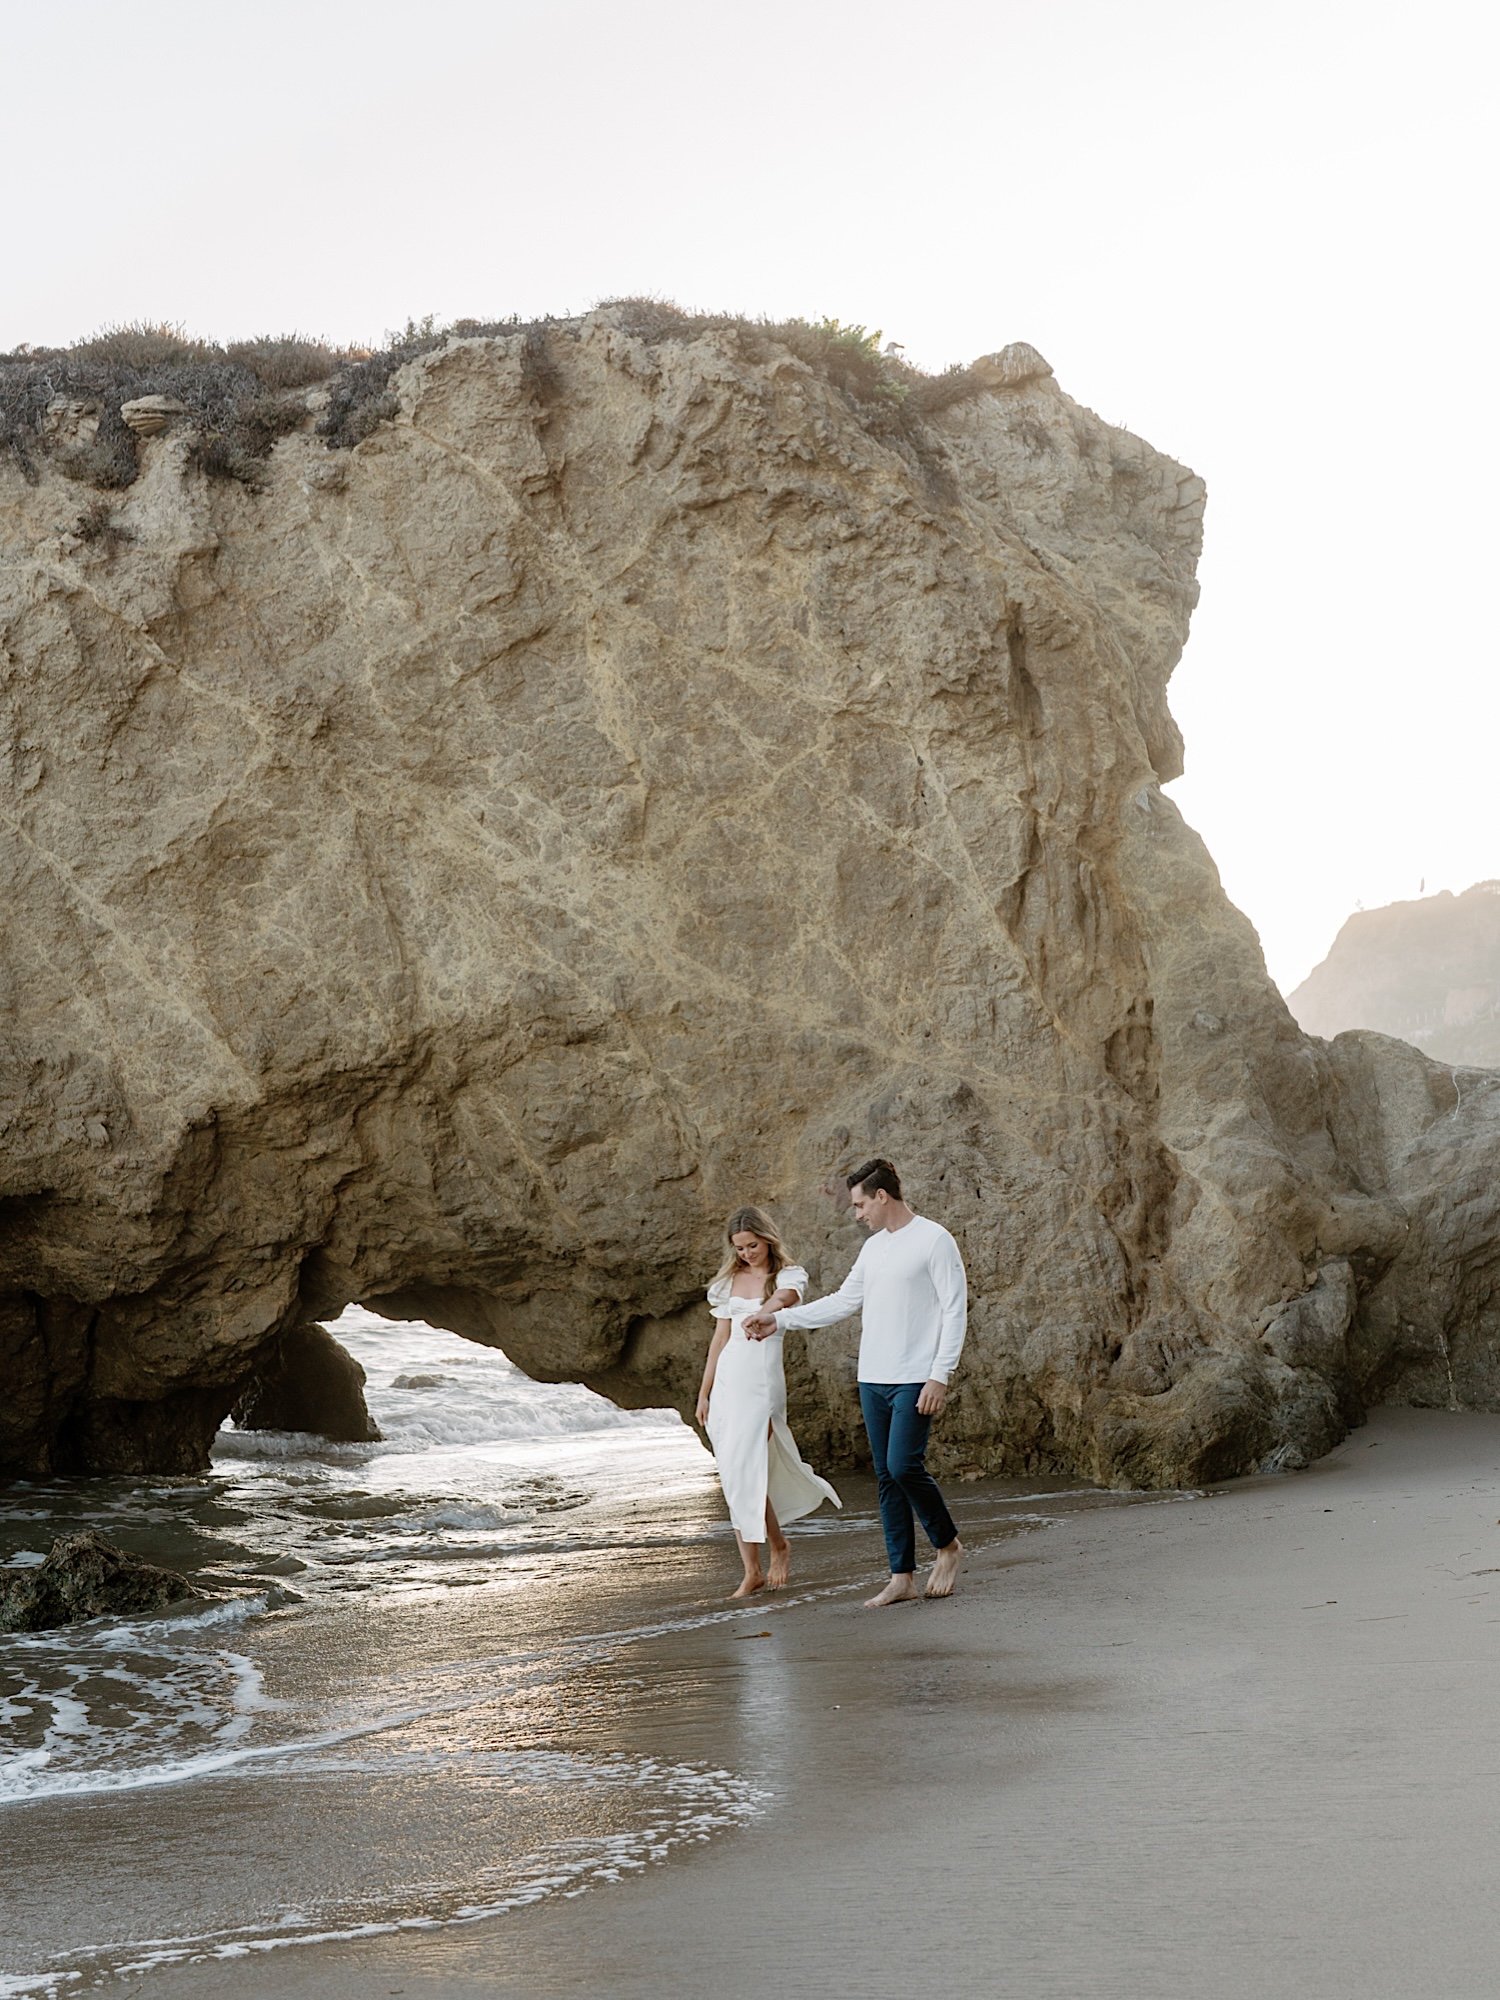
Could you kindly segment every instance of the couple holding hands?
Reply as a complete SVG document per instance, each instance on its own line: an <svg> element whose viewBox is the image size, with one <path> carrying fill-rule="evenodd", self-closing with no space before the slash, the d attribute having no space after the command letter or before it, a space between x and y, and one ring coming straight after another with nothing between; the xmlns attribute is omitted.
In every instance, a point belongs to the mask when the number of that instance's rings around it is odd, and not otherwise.
<svg viewBox="0 0 1500 2000"><path fill-rule="evenodd" d="M966 1333L966 1279L960 1253L950 1233L906 1204L897 1172L888 1159L872 1159L846 1177L855 1216L870 1234L839 1291L804 1305L807 1272L792 1262L773 1223L759 1208L739 1208L727 1223L729 1254L706 1294L715 1323L697 1404L697 1418L709 1434L745 1571L734 1598L787 1583L790 1551L782 1528L827 1500L841 1504L833 1487L804 1464L788 1426L781 1336L789 1329L826 1327L859 1312L863 1316L857 1382L879 1490L879 1505L891 1571L887 1585L866 1603L870 1609L917 1599L915 1525L918 1518L936 1553L925 1596L950 1596L963 1554L955 1524L924 1459L932 1419L941 1412Z"/></svg>

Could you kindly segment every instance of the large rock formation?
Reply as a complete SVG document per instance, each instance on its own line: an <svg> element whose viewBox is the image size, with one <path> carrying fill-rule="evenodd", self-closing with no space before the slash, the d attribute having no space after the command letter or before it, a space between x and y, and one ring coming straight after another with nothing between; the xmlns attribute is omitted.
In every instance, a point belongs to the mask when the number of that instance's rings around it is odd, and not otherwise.
<svg viewBox="0 0 1500 2000"><path fill-rule="evenodd" d="M1357 913L1344 923L1327 957L1287 999L1290 1009L1305 1031L1327 1037L1352 1028L1368 1028L1408 1041L1444 1064L1500 1067L1500 880L1477 883L1457 897L1448 892Z"/></svg>
<svg viewBox="0 0 1500 2000"><path fill-rule="evenodd" d="M1494 1333L1496 1095L1375 1036L1323 1045L1297 1030L1201 845L1160 788L1181 766L1165 691L1192 609L1204 490L1194 475L1069 400L1031 349L1011 348L912 415L897 383L864 401L755 328L658 324L621 308L516 337L456 339L393 376L391 416L347 453L304 433L276 445L262 495L205 481L181 423L147 439L108 536L71 533L69 488L1 471L0 696L11 774L0 1175L5 1221L1 1461L19 1470L193 1466L258 1358L285 1328L359 1300L498 1344L532 1373L689 1408L709 1327L700 1296L731 1203L772 1203L820 1288L838 1281L858 1245L838 1176L868 1150L888 1152L965 1245L974 1299L969 1350L942 1434L950 1464L1077 1471L1116 1483L1200 1480L1325 1450L1372 1393L1489 1397L1480 1355ZM814 1459L859 1453L850 1328L812 1338L790 1357L793 1416Z"/></svg>

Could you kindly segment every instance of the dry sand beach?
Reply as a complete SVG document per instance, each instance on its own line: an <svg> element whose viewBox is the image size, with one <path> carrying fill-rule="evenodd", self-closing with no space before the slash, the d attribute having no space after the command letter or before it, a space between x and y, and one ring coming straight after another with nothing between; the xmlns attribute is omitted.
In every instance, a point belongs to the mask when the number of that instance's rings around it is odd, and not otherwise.
<svg viewBox="0 0 1500 2000"><path fill-rule="evenodd" d="M1329 2000L1482 2000L1500 1990L1500 1926L1493 1909L1500 1766L1494 1671L1500 1660L1500 1416L1386 1410L1307 1473L1238 1483L1202 1496L1104 1506L980 1550L955 1601L865 1615L859 1583L638 1644L637 1751L654 1747L735 1769L765 1788L767 1810L749 1826L627 1881L470 1928L165 1972L130 1983L143 2000L479 2000L479 1996L670 1996L996 1994L1019 2000L1164 2000L1286 1992Z"/></svg>

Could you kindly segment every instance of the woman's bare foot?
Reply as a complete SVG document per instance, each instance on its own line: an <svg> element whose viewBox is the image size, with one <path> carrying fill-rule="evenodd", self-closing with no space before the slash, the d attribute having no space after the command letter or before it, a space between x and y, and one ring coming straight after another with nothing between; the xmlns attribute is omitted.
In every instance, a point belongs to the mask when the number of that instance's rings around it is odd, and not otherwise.
<svg viewBox="0 0 1500 2000"><path fill-rule="evenodd" d="M762 1574L758 1572L745 1576L739 1586L731 1594L731 1599L743 1599L765 1588L767 1578Z"/></svg>
<svg viewBox="0 0 1500 2000"><path fill-rule="evenodd" d="M772 1544L770 1553L768 1582L771 1589L778 1590L785 1587L789 1580L790 1568L790 1544L784 1540L778 1545Z"/></svg>
<svg viewBox="0 0 1500 2000"><path fill-rule="evenodd" d="M953 1594L955 1582L961 1563L963 1552L961 1543L956 1536L947 1546L936 1553L925 1591L927 1598L940 1598Z"/></svg>
<svg viewBox="0 0 1500 2000"><path fill-rule="evenodd" d="M893 1574L884 1589L871 1599L865 1601L865 1608L883 1608L896 1603L920 1601L913 1574Z"/></svg>

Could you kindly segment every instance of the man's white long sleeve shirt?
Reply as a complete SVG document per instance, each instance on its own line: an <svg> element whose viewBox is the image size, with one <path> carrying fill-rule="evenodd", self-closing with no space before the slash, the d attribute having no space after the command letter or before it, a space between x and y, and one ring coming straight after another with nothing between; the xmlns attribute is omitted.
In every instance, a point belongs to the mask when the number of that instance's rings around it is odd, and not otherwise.
<svg viewBox="0 0 1500 2000"><path fill-rule="evenodd" d="M775 1313L778 1330L829 1326L858 1312L863 1316L857 1378L869 1383L948 1382L960 1356L966 1332L967 1290L962 1258L954 1238L943 1226L916 1214L898 1230L880 1229L869 1236L846 1280L835 1293Z"/></svg>

